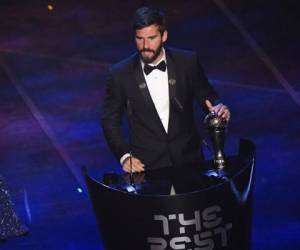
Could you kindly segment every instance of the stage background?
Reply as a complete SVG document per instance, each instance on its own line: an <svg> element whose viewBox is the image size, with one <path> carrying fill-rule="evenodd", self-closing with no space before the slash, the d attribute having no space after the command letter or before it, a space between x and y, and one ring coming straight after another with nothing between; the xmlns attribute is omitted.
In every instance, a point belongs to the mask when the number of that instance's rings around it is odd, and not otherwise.
<svg viewBox="0 0 300 250"><path fill-rule="evenodd" d="M253 250L281 249L290 250L300 249L299 157L300 151L299 13L297 1L268 0L264 1L211 0L159 1L82 1L76 0L54 1L2 1L0 3L0 174L4 176L17 212L22 220L30 229L29 235L0 244L2 250L57 250L102 249L102 242L98 234L91 206L84 188L80 167L84 164L99 173L111 170L120 171L118 163L107 148L100 126L100 115L108 66L135 52L133 33L131 27L131 17L135 9L143 5L154 4L164 9L168 16L169 34L168 46L196 50L211 82L221 95L224 102L230 107L232 114L226 146L226 154L236 153L239 137L251 139L257 146L257 164L254 200L253 233ZM203 115L199 109L197 120L202 127Z"/></svg>

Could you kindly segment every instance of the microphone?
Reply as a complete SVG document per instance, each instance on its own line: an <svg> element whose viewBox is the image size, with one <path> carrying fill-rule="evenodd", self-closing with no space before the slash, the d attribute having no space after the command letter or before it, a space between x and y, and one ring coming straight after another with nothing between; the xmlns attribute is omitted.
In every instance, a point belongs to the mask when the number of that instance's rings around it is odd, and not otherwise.
<svg viewBox="0 0 300 250"><path fill-rule="evenodd" d="M129 140L130 153L129 151L130 156L129 157L130 171L129 176L130 174L130 185L134 186L135 185L133 176L132 163L132 155L131 138L131 134L129 131L129 137L128 142ZM131 118L133 114L131 104L129 99L127 99L127 108L128 120L130 120L130 118Z"/></svg>
<svg viewBox="0 0 300 250"><path fill-rule="evenodd" d="M127 103L126 104L127 110L128 118L131 118L133 114L133 113L130 100L128 99L127 98Z"/></svg>
<svg viewBox="0 0 300 250"><path fill-rule="evenodd" d="M133 187L135 185L133 176L132 165L132 154L130 150L129 162L130 164L130 183Z"/></svg>
<svg viewBox="0 0 300 250"><path fill-rule="evenodd" d="M174 104L176 108L179 112L183 112L184 110L184 109L182 105L179 100L175 97L173 97Z"/></svg>

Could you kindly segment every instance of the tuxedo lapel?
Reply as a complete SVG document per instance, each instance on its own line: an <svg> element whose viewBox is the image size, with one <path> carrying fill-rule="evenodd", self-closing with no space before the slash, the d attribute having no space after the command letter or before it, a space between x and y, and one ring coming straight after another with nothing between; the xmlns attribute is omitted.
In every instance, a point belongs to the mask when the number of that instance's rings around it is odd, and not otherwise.
<svg viewBox="0 0 300 250"><path fill-rule="evenodd" d="M171 52L168 51L170 50L165 49L166 53L167 66L168 74L169 93L169 95L170 102L174 97L176 97L176 68L173 57L172 58Z"/></svg>
<svg viewBox="0 0 300 250"><path fill-rule="evenodd" d="M169 136L172 132L172 126L174 119L174 117L175 113L179 111L179 112L183 111L183 108L178 100L176 96L177 82L178 80L176 74L177 71L175 62L171 52L167 49L165 49L166 53L167 66L168 72L169 95L169 117L168 130L168 134Z"/></svg>
<svg viewBox="0 0 300 250"><path fill-rule="evenodd" d="M152 103L154 107L154 105L151 98L146 82L144 75L142 71L142 67L139 61L138 55L135 61L134 70L136 82L139 90L142 95L145 102L148 107L152 109Z"/></svg>

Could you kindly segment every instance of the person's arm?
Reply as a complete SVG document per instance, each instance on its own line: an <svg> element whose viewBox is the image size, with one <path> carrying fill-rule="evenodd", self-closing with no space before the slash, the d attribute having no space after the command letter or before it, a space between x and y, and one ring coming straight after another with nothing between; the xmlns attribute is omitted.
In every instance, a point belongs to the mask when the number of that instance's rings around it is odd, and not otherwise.
<svg viewBox="0 0 300 250"><path fill-rule="evenodd" d="M222 103L218 94L210 84L204 72L203 68L199 62L197 55L195 54L192 64L190 68L191 81L192 89L196 99L202 108L206 109L210 112L214 111L221 117L229 122L230 116L230 112L227 106Z"/></svg>
<svg viewBox="0 0 300 250"><path fill-rule="evenodd" d="M124 110L126 104L125 100L125 96L119 82L115 80L112 71L107 80L102 114L101 119L101 123L104 135L109 146L111 150L115 156L118 160L124 155L130 151L130 147L125 141L122 130L121 125L121 121Z"/></svg>
<svg viewBox="0 0 300 250"><path fill-rule="evenodd" d="M125 141L122 131L121 124L121 120L126 104L126 100L125 96L121 87L118 83L114 78L111 71L106 84L106 91L105 95L102 115L101 119L101 123L105 138L111 150L115 156L121 162L122 168L125 172L130 172L132 166L132 172L140 172L144 170L144 166L139 159L131 156L131 165L130 162L130 147Z"/></svg>

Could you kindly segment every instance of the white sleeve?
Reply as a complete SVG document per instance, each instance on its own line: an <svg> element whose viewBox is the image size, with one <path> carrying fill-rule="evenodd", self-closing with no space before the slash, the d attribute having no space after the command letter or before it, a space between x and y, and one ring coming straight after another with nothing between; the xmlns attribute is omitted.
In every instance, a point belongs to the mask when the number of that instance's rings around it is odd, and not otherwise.
<svg viewBox="0 0 300 250"><path fill-rule="evenodd" d="M123 155L120 159L120 164L123 166L124 161L129 157L130 157L130 153L127 153Z"/></svg>

